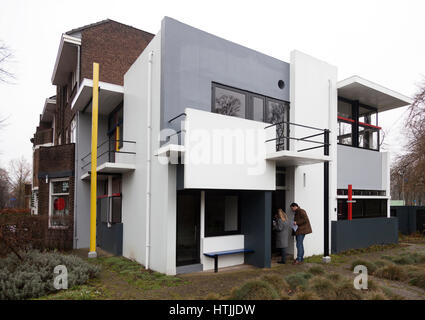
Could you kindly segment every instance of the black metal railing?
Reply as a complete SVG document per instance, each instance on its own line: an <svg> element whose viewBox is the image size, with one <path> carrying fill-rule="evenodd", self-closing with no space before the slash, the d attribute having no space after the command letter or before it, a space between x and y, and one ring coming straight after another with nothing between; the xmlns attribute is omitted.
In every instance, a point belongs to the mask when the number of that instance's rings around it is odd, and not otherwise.
<svg viewBox="0 0 425 320"><path fill-rule="evenodd" d="M286 121L281 121L267 126L266 125L265 129L272 128L270 127L276 126L276 137L265 141L266 143L276 141L276 151L289 150L289 141L292 140L314 144L318 144L318 146L314 146L300 149L296 152L301 152L320 148L324 148L324 155L329 155L329 145L330 147L329 138L330 130L318 128ZM321 132L309 135L299 138L291 137L289 133L290 132L289 127L291 125L313 130ZM323 136L323 141L311 140L311 138L320 137L318 136Z"/></svg>
<svg viewBox="0 0 425 320"><path fill-rule="evenodd" d="M134 155L137 154L133 151L123 151L124 144L129 144L133 145L137 142L126 140L117 140L109 139L97 146L97 159L99 164L106 162L115 162L115 154L129 154ZM83 157L81 159L83 165L80 167L83 169L87 168L91 163L91 151ZM117 146L118 143L118 148Z"/></svg>
<svg viewBox="0 0 425 320"><path fill-rule="evenodd" d="M162 143L168 143L170 140L170 138L177 135L178 136L183 132L185 131L181 129L177 131L176 132L165 137L166 141ZM169 124L173 122L175 120L183 116L186 117L186 113L183 112L178 115L174 117L169 120L168 121ZM180 141L181 137L181 136L179 138ZM178 142L181 143L181 141Z"/></svg>

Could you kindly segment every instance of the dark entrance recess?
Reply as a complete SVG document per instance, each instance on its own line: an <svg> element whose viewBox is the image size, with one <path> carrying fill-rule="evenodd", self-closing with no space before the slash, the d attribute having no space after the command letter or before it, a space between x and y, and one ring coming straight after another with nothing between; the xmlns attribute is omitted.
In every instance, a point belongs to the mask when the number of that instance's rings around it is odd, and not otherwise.
<svg viewBox="0 0 425 320"><path fill-rule="evenodd" d="M272 203L271 218L272 220L277 213L277 210L280 208L284 210L286 213L285 206L285 191L283 190L277 190L272 192ZM272 254L278 252L276 248L275 241L275 232L272 232L271 242L272 240L271 246Z"/></svg>
<svg viewBox="0 0 425 320"><path fill-rule="evenodd" d="M200 263L200 192L196 191L178 191L177 196L177 228L176 251L176 266L180 266Z"/></svg>

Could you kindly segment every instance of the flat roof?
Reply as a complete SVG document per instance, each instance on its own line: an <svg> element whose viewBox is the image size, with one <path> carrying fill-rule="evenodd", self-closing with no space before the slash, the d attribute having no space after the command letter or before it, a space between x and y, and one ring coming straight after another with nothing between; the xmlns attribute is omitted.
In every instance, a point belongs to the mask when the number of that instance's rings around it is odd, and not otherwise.
<svg viewBox="0 0 425 320"><path fill-rule="evenodd" d="M358 76L353 76L337 82L338 96L351 100L357 100L361 103L367 105L378 108L378 112L385 111L409 105L414 101L411 98L395 91Z"/></svg>

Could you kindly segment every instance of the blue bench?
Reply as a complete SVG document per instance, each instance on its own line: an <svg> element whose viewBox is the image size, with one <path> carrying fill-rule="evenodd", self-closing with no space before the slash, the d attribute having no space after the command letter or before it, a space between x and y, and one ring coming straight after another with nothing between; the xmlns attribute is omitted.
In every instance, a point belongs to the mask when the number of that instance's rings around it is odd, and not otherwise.
<svg viewBox="0 0 425 320"><path fill-rule="evenodd" d="M214 252L204 253L205 256L212 258L214 258L214 272L218 272L218 258L219 256L235 254L244 253L253 253L254 251L255 250L247 249L233 249L235 250L220 251Z"/></svg>

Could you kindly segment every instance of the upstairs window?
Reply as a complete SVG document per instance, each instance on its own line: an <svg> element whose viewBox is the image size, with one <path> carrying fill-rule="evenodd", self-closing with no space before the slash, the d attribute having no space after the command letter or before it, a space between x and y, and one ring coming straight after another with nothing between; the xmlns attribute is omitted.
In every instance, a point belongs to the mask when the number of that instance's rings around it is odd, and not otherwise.
<svg viewBox="0 0 425 320"><path fill-rule="evenodd" d="M377 109L360 103L357 101L353 101L340 97L338 99L338 134L337 139L339 144L347 145L366 149L379 151L380 131L381 128L378 125L378 118Z"/></svg>
<svg viewBox="0 0 425 320"><path fill-rule="evenodd" d="M220 114L258 121L260 122L275 123L283 121L289 121L289 102L275 99L243 90L233 88L219 84L213 82L212 87L212 111ZM286 125L281 129L286 131Z"/></svg>

